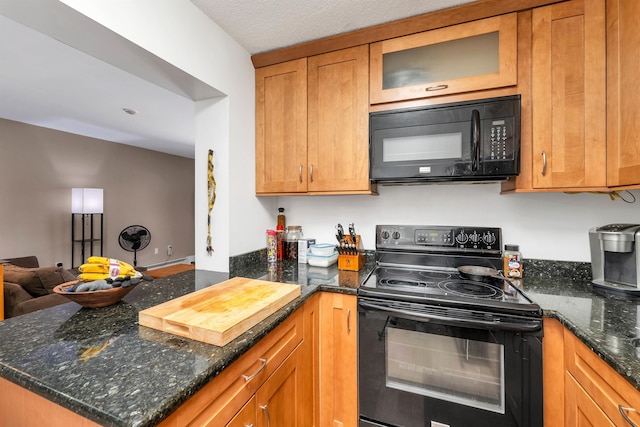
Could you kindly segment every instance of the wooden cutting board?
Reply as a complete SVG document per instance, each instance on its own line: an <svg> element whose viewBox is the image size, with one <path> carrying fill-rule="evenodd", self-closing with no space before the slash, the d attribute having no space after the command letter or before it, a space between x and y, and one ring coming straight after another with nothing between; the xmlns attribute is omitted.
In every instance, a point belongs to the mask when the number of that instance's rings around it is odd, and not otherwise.
<svg viewBox="0 0 640 427"><path fill-rule="evenodd" d="M220 346L224 345L301 295L300 285L264 281L239 277L235 277L226 281L166 302L139 312L139 324L192 339Z"/></svg>

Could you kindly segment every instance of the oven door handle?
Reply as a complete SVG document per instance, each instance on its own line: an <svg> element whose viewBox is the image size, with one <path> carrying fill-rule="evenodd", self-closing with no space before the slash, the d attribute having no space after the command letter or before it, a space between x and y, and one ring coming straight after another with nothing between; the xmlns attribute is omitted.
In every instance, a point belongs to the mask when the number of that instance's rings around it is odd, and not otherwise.
<svg viewBox="0 0 640 427"><path fill-rule="evenodd" d="M366 309L395 314L402 318L421 320L433 320L442 323L455 326L462 326L481 327L494 330L523 331L536 331L542 328L541 322L536 319L532 319L524 322L506 322L485 321L477 319L467 319L456 317L441 316L434 314L423 313L397 308L390 307L386 305L379 305L373 302L367 301L368 302L360 301L359 306Z"/></svg>

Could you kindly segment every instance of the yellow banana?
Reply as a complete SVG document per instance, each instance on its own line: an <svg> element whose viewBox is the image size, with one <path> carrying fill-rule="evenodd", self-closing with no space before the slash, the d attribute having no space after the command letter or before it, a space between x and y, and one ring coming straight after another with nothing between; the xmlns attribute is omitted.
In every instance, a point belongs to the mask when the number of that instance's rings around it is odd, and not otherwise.
<svg viewBox="0 0 640 427"><path fill-rule="evenodd" d="M80 265L77 269L82 273L93 273L110 274L112 270L112 265L100 264L94 264L89 263ZM135 274L135 270L131 267L129 268L118 265L118 275L131 275ZM116 271L113 272L116 273Z"/></svg>
<svg viewBox="0 0 640 427"><path fill-rule="evenodd" d="M112 264L118 263L121 269L135 270L134 267L127 263L116 259L107 258L105 257L91 256L87 259L87 263L92 264L101 264L110 266Z"/></svg>

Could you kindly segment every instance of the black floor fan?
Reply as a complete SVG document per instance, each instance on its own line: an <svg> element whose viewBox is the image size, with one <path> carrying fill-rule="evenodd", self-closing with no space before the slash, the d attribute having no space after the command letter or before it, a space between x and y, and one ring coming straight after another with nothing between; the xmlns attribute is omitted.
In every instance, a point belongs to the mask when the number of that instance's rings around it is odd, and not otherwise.
<svg viewBox="0 0 640 427"><path fill-rule="evenodd" d="M138 225L131 225L122 230L119 235L119 243L122 249L130 252L134 252L133 264L134 268L137 267L137 252L147 247L151 240L151 235L149 231L146 227Z"/></svg>

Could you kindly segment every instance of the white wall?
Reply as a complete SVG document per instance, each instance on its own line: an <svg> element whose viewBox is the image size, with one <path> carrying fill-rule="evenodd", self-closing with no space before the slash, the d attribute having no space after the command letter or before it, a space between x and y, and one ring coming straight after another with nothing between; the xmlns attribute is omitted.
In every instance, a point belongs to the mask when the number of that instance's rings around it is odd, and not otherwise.
<svg viewBox="0 0 640 427"><path fill-rule="evenodd" d="M264 230L270 222L276 199L261 200L254 197L255 167L254 129L255 101L254 71L249 54L207 17L187 0L140 0L114 3L110 0L62 0L62 2L216 89L225 94L225 99L200 100L195 107L196 136L195 173L195 231L196 263L199 268L222 271L228 270L228 257L264 247ZM207 157L209 148L215 151L214 174L218 186L217 197L212 215L212 234L215 251L211 257L206 253L207 217Z"/></svg>
<svg viewBox="0 0 640 427"><path fill-rule="evenodd" d="M640 223L640 191L631 192L639 200L634 204L628 204L619 199L613 201L605 194L524 193L500 195L500 184L487 184L465 184L390 186L379 186L379 196L329 196L281 197L278 205L285 208L288 225L302 225L305 237L315 238L319 242L335 242L335 224L340 223L346 228L349 222L354 222L366 248L375 249L375 225L380 224L408 224L480 226L502 227L504 243L519 244L524 258L589 262L588 230L592 227L617 222ZM623 196L631 198L626 192Z"/></svg>

